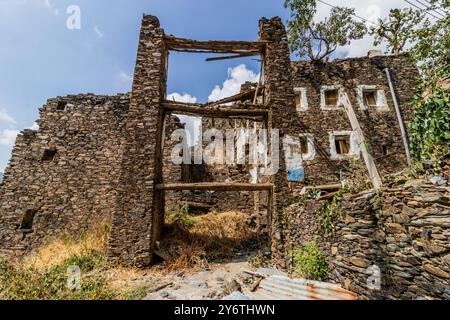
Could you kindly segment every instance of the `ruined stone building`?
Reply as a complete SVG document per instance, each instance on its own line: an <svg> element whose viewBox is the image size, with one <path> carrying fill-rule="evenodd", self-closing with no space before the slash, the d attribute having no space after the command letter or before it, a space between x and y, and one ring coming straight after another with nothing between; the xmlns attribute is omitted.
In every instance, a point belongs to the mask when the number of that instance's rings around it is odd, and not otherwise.
<svg viewBox="0 0 450 320"><path fill-rule="evenodd" d="M184 200L216 210L230 210L257 211L263 231L268 234L274 260L281 259L284 251L281 227L281 216L284 201L294 195L305 186L339 181L353 160L362 162L360 146L341 102L342 93L347 95L353 107L376 165L381 174L397 171L407 166L407 156L400 126L407 127L411 117L411 101L418 73L406 55L390 56L379 55L334 61L329 63L291 62L286 32L280 18L261 19L259 40L253 42L235 41L197 41L166 35L155 16L143 16L132 93L117 96L77 95L50 99L40 110L39 131L25 130L18 137L0 190L0 254L20 256L30 252L52 237L64 233L77 234L100 221L110 221L112 227L109 245L109 257L126 265L144 266L151 263L153 249L160 234L166 205ZM177 166L170 163L171 130L184 127L172 114L198 115L203 117L203 126L233 127L258 125L270 129L279 128L281 138L289 135L299 139L303 168L295 168L295 175L286 164L282 150L279 170L275 175L253 178L247 166ZM170 50L261 56L264 77L260 84L246 84L231 105L191 104L166 101L167 70ZM397 114L393 98L397 100L401 117ZM386 70L392 80L391 89Z"/></svg>

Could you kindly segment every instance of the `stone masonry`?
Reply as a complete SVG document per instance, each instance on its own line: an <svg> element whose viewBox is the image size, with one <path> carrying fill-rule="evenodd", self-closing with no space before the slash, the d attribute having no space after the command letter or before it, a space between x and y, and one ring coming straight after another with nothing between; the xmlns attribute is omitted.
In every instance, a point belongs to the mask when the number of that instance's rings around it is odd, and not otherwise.
<svg viewBox="0 0 450 320"><path fill-rule="evenodd" d="M70 96L51 99L41 110L38 131L25 130L18 138L0 190L0 253L21 256L37 248L47 240L65 233L77 235L94 223L108 220L111 224L109 255L111 259L125 265L146 266L151 264L153 249L160 236L166 206L184 200L182 192L166 193L155 187L163 183L183 181L184 168L170 163L170 136L173 130L184 127L162 107L166 103L168 58L171 38L165 34L156 17L145 15L142 22L132 93L113 97L89 95ZM286 204L306 185L340 181L340 173L348 169L351 161L360 161L359 152L349 155L336 155L336 145L330 140L336 132L352 134L350 124L339 102L333 109L323 105L325 90L345 90L351 101L380 171L385 174L402 168L407 165L399 127L387 81L383 71L387 66L390 70L405 123L411 119L410 104L417 71L406 56L397 56L349 59L320 64L291 62L286 31L280 18L261 19L258 47L263 61L263 93L258 106L269 111L267 122L269 131L279 128L280 140L289 137L308 137L308 151L303 160L304 177L303 181L293 181L287 177L291 169L286 163L283 142L280 147L279 171L273 176L258 176L256 183L271 183L274 189L274 198L267 197L266 192L220 193L215 209L232 209L227 206L233 202L238 210L246 211L261 208L266 214L273 205L273 215L265 217L266 232L270 235L272 254L275 263L284 267L285 239L283 212ZM236 168L216 167L205 170L212 174L203 181L251 182L248 167ZM361 100L370 90L377 105L366 107ZM181 39L182 45L197 45L193 40ZM299 232L307 230L310 225L306 220Z"/></svg>

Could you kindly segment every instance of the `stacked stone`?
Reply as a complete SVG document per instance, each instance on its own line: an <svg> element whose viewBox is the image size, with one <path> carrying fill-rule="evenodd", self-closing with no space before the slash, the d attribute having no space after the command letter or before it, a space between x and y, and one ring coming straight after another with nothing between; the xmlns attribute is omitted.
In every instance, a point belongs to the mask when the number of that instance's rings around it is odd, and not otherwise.
<svg viewBox="0 0 450 320"><path fill-rule="evenodd" d="M309 201L307 205L295 205L287 210L286 238L291 241L286 243L286 252L307 242L316 242L327 255L327 259L331 268L331 279L348 289L358 293L362 299L449 299L450 287L450 188L448 183L438 186L425 179L405 181L406 179L387 186L379 196L373 191L345 197L341 204L341 211L335 224L335 235L331 237L324 237L324 231L319 227L320 217L316 214L323 201ZM381 290L374 289L372 280L376 277L375 265L381 272Z"/></svg>
<svg viewBox="0 0 450 320"><path fill-rule="evenodd" d="M291 119L292 130L297 135L304 133L313 135L315 143L316 155L315 159L304 163L306 181L318 184L324 184L339 181L343 173L352 169L348 160L331 160L329 133L335 131L353 131L344 108L338 107L333 110L322 110L321 105L321 86L342 86L347 94L356 113L367 142L370 147L378 169L382 175L398 171L407 165L405 150L402 141L401 133L384 68L390 69L396 94L406 128L412 119L412 110L411 105L415 86L419 77L418 71L407 55L384 56L353 58L328 62L292 62L293 86L305 88L309 108L303 112L294 110ZM356 94L358 85L367 85L374 86L379 90L383 90L387 100L388 110L377 110L374 106L361 111Z"/></svg>
<svg viewBox="0 0 450 320"><path fill-rule="evenodd" d="M11 255L21 256L39 247L45 240L65 233L76 235L98 223L110 220L115 203L120 173L120 160L117 156L120 152L126 115L129 104L129 95L119 95L112 97L88 94L50 99L40 110L39 131L25 130L18 136L0 193L0 244L1 252ZM24 229L22 223L27 213L34 215L29 228Z"/></svg>

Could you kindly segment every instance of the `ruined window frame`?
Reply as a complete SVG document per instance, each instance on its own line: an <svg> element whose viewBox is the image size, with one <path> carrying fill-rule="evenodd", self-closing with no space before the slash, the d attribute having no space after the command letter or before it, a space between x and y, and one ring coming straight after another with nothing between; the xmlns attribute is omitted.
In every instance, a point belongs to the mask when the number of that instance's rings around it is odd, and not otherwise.
<svg viewBox="0 0 450 320"><path fill-rule="evenodd" d="M331 160L343 160L351 158L356 160L360 159L360 155L361 151L360 149L356 132L352 131L334 131L329 133L330 148ZM336 137L341 137L344 136L349 136L350 143L350 147L349 154L338 154L336 147Z"/></svg>
<svg viewBox="0 0 450 320"><path fill-rule="evenodd" d="M302 151L302 160L305 161L313 161L315 158L316 154L315 141L314 136L313 134L305 133L306 134L301 134L300 133L299 138L306 138L307 142L307 145L308 151L305 155Z"/></svg>
<svg viewBox="0 0 450 320"><path fill-rule="evenodd" d="M20 225L19 230L24 233L31 233L34 231L34 227L36 218L38 211L37 209L28 209L23 213Z"/></svg>
<svg viewBox="0 0 450 320"><path fill-rule="evenodd" d="M343 105L343 103L341 97L345 92L342 86L338 85L323 85L325 86L321 86L320 93L321 109L324 110L331 111L340 110L344 110ZM332 91L334 90L338 91L337 92L337 104L335 105L327 105L326 100L326 92L328 91Z"/></svg>
<svg viewBox="0 0 450 320"><path fill-rule="evenodd" d="M308 107L307 88L303 87L295 87L294 90L295 96L300 98L300 105L297 105L296 101L294 100L297 112L304 112L308 110Z"/></svg>
<svg viewBox="0 0 450 320"><path fill-rule="evenodd" d="M361 110L365 110L374 109L377 111L389 111L389 107L387 101L385 90L376 85L359 85L356 89L357 96L357 100ZM371 91L376 92L376 105L370 106L365 103L364 98L364 92Z"/></svg>

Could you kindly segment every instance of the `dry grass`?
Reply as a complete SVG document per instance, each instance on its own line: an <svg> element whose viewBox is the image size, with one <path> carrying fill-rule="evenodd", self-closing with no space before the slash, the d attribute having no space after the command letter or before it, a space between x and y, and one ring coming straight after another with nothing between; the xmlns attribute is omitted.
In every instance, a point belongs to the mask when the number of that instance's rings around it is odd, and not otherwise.
<svg viewBox="0 0 450 320"><path fill-rule="evenodd" d="M25 259L23 264L28 267L32 267L40 271L60 264L74 256L81 256L94 254L100 256L104 256L106 252L106 248L110 229L109 225L103 222L103 223L94 224L94 227L84 233L78 239L66 235L52 240L40 248L37 252L32 254Z"/></svg>
<svg viewBox="0 0 450 320"><path fill-rule="evenodd" d="M217 213L213 212L206 215L195 217L189 217L187 226L178 224L180 222L167 221L167 232L164 236L161 246L161 250L168 258L166 262L166 266L165 271L168 272L199 267L202 268L207 266L209 261L220 258L227 258L233 256L235 249L245 246L251 240L255 238L255 232L245 224L246 214L239 212L233 212Z"/></svg>

